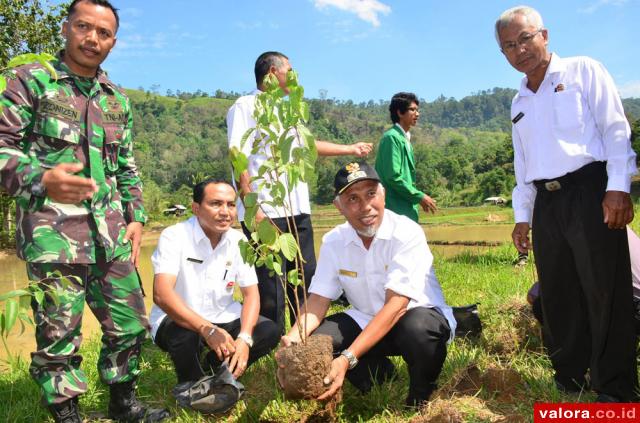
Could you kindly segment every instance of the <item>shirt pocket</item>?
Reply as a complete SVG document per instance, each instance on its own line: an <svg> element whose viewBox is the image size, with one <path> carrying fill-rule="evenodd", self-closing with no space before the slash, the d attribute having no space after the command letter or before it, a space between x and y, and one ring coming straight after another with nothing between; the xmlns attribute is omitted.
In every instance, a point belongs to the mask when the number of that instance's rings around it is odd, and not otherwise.
<svg viewBox="0 0 640 423"><path fill-rule="evenodd" d="M561 130L577 130L583 126L583 111L582 96L580 91L576 89L567 89L569 90L554 92L553 95L553 103L554 125L555 128Z"/></svg>
<svg viewBox="0 0 640 423"><path fill-rule="evenodd" d="M235 284L235 273L228 271L222 273L215 271L208 271L206 277L206 297L210 304L207 308L210 307L218 313L226 309L233 301L233 295Z"/></svg>
<svg viewBox="0 0 640 423"><path fill-rule="evenodd" d="M124 134L124 124L114 124L110 123L108 124L104 124L104 130L105 134L103 150L103 161L106 172L112 174L118 170L119 164L119 157L121 145Z"/></svg>
<svg viewBox="0 0 640 423"><path fill-rule="evenodd" d="M339 282L349 302L354 308L362 310L367 309L369 304L368 295L369 294L366 279L363 273L352 272L344 273L340 272L338 276Z"/></svg>
<svg viewBox="0 0 640 423"><path fill-rule="evenodd" d="M33 148L37 157L44 167L52 167L60 163L78 162L76 154L79 147L81 139L81 129L79 123L71 120L67 120L63 118L44 115L36 116L33 131L35 138L33 144Z"/></svg>

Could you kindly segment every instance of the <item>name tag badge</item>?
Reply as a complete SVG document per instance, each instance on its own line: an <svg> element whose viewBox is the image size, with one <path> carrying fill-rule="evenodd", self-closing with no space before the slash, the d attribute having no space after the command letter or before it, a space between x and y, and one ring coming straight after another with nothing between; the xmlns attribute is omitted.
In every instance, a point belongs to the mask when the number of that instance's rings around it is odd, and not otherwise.
<svg viewBox="0 0 640 423"><path fill-rule="evenodd" d="M339 272L340 275L349 277L354 278L358 277L357 276L357 272L347 270L343 269L340 269Z"/></svg>
<svg viewBox="0 0 640 423"><path fill-rule="evenodd" d="M524 113L523 112L520 112L512 119L512 123L515 124L524 117Z"/></svg>
<svg viewBox="0 0 640 423"><path fill-rule="evenodd" d="M193 262L198 264L202 264L203 262L203 260L198 259L189 257L188 256L187 261Z"/></svg>

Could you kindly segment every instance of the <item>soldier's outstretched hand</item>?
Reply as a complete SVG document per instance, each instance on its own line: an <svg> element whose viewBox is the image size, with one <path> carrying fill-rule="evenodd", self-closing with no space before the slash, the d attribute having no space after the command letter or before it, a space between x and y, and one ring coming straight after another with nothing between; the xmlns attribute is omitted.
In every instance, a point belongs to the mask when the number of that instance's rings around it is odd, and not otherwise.
<svg viewBox="0 0 640 423"><path fill-rule="evenodd" d="M94 179L73 175L81 171L85 166L80 163L62 163L44 172L42 179L42 183L46 190L47 196L56 202L67 204L74 204L91 198L98 189Z"/></svg>

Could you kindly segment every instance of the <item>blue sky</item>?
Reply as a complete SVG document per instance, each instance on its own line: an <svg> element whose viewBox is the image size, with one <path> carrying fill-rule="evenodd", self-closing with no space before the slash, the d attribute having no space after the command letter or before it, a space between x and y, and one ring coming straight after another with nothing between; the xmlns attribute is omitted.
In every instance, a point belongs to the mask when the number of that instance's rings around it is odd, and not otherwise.
<svg viewBox="0 0 640 423"><path fill-rule="evenodd" d="M104 65L115 82L130 88L158 86L161 93L171 90L194 91L198 89L211 93L218 88L227 91L247 92L254 88L253 65L257 56L265 50L278 50L288 55L309 97L318 97L321 89L326 90L329 98L358 101L388 99L397 91L411 91L430 101L441 95L458 98L493 87L517 87L521 76L510 67L498 49L493 32L494 21L502 11L520 3L495 0L461 1L455 0L157 0L111 0L121 11L121 26L116 47ZM544 0L527 3L540 11L550 35L550 49L561 56L588 55L604 63L624 97L640 97L640 0Z"/></svg>

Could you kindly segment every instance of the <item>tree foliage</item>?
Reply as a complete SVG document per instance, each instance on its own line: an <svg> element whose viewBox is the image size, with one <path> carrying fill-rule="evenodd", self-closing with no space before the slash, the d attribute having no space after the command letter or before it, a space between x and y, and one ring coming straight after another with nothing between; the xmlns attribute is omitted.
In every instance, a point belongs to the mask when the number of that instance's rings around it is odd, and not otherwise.
<svg viewBox="0 0 640 423"><path fill-rule="evenodd" d="M0 0L0 67L4 67L12 57L26 53L40 53L45 52L54 53L63 47L63 40L60 32L61 24L64 18L66 8L70 2L65 2L58 5L50 5L39 0Z"/></svg>

